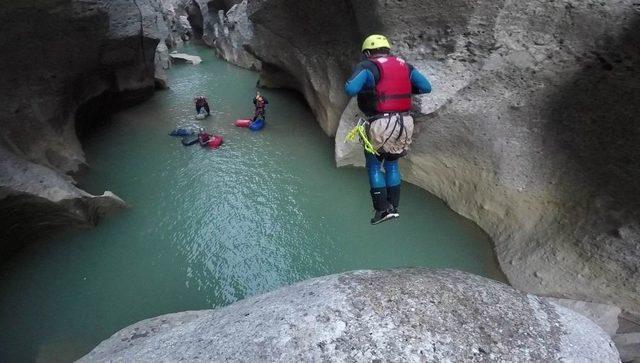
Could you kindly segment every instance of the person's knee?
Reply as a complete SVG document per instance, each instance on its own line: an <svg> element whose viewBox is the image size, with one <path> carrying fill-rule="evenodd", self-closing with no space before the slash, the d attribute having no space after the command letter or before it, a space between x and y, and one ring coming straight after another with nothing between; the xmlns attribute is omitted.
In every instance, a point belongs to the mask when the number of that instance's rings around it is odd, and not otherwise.
<svg viewBox="0 0 640 363"><path fill-rule="evenodd" d="M386 183L384 175L380 170L381 169L368 169L368 172L369 180L371 188L384 188L386 187Z"/></svg>
<svg viewBox="0 0 640 363"><path fill-rule="evenodd" d="M382 188L386 187L385 177L381 169L381 163L376 156L368 153L365 153L366 166L370 184L371 188Z"/></svg>
<svg viewBox="0 0 640 363"><path fill-rule="evenodd" d="M397 159L393 161L385 161L384 165L385 171L386 182L388 187L396 186L401 184L401 176L399 170L398 161Z"/></svg>

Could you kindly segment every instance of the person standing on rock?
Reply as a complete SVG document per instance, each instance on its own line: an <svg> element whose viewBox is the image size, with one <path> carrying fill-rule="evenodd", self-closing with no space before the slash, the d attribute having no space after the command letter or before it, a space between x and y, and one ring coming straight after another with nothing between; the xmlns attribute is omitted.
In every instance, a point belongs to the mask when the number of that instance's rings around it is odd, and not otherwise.
<svg viewBox="0 0 640 363"><path fill-rule="evenodd" d="M362 52L366 59L358 64L345 85L345 92L351 97L357 95L358 107L367 116L366 129L374 153L365 151L366 164L370 185L370 192L375 212L370 224L376 224L399 216L398 208L400 198L401 178L398 167L398 159L406 154L412 139L414 124L411 114L411 94L431 93L431 85L426 77L411 65L400 58L390 54L391 47L387 38L381 35L371 35L364 40ZM381 172L384 165L385 173Z"/></svg>

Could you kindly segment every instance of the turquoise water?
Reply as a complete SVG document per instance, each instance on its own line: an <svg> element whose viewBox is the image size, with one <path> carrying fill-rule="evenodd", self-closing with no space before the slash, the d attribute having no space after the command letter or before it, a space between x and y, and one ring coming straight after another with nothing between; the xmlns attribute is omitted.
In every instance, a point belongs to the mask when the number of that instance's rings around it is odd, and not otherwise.
<svg viewBox="0 0 640 363"><path fill-rule="evenodd" d="M233 121L251 114L257 75L215 59L210 49L189 47L184 51L202 56L205 62L197 66L177 65L170 71L170 90L158 92L150 101L115 115L109 127L101 129L84 143L91 170L80 185L95 194L110 189L128 202L127 209L101 222L95 229L71 232L25 248L2 268L0 291L0 362L76 360L119 329L142 319L176 311L213 308L310 277L357 269L419 266L455 268L499 279L488 237L476 226L448 209L441 201L413 185L404 184L400 219L376 226L368 225L372 213L365 170L334 168L332 140L323 134L306 105L296 94L278 90L263 90L270 103L267 127L260 133L234 127ZM225 142L220 150L204 149L197 145L185 147L166 133L178 124L197 123L224 136ZM195 94L207 95L213 107L212 116L200 123L193 118L192 99Z"/></svg>

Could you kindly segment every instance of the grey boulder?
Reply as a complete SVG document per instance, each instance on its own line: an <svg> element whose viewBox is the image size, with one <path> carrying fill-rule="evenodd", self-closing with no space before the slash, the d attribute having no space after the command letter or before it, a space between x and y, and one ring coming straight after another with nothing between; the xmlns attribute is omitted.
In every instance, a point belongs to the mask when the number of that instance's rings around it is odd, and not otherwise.
<svg viewBox="0 0 640 363"><path fill-rule="evenodd" d="M185 63L189 64L196 65L202 62L202 61L201 57L197 56L190 55L182 53L172 53L168 55L170 57L172 61L179 63Z"/></svg>
<svg viewBox="0 0 640 363"><path fill-rule="evenodd" d="M82 358L79 362L128 361L144 362L175 361L450 361L579 361L618 362L620 357L613 343L605 332L588 319L568 309L485 278L453 270L412 269L381 271L357 271L312 279L262 295L251 297L220 309L175 313L145 320L119 331Z"/></svg>

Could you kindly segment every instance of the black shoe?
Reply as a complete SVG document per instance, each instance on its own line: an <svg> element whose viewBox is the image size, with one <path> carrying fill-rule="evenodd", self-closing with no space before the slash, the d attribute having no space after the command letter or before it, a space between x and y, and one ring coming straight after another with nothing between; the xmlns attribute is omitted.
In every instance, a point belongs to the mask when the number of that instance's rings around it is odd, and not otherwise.
<svg viewBox="0 0 640 363"><path fill-rule="evenodd" d="M399 217L399 214L395 213L392 211L376 211L373 218L370 221L371 224L374 225L378 224L391 219Z"/></svg>

